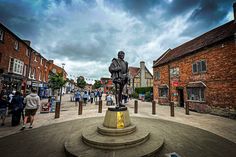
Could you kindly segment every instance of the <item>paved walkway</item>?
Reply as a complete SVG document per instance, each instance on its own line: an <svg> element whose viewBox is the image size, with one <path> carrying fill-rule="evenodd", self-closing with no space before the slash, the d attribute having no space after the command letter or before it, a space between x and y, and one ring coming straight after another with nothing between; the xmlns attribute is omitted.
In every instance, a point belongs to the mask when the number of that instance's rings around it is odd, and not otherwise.
<svg viewBox="0 0 236 157"><path fill-rule="evenodd" d="M138 114L134 114L134 103L131 99L127 105L129 109L131 116L144 117L148 118L161 119L185 124L199 128L216 134L236 143L236 120L226 118L212 115L208 114L202 114L194 112L190 112L190 115L185 115L185 109L177 107L175 109L175 117L170 117L170 111L169 106L163 106L157 105L157 112L155 116L150 113L152 108L151 103L139 101L139 105ZM68 94L62 97L63 102L61 108L60 118L56 119L54 117L55 113L48 113L40 114L38 110L34 124L34 128L39 128L37 127L45 126L56 123L78 119L92 117L99 117L104 116L107 108L103 100L103 113L98 113L98 106L93 104L88 103L86 106L83 106L83 114L78 116L78 106L75 106L75 102L70 102L70 96L72 96ZM2 137L20 132L21 126L11 127L10 124L11 117L6 118L6 124L4 127L0 127L0 137ZM45 102L46 100L41 101Z"/></svg>

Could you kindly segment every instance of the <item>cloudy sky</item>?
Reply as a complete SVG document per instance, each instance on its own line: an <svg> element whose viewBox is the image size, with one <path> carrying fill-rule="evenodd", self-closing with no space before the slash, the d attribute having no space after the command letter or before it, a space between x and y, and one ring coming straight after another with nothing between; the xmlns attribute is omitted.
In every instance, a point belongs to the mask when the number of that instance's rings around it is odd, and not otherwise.
<svg viewBox="0 0 236 157"><path fill-rule="evenodd" d="M117 57L117 52L122 49L126 54L125 58L129 63L130 66L138 66L141 60L145 61L147 67L152 73L152 68L153 60L155 60L169 48L173 48L199 35L225 23L233 19L233 12L232 5L234 0L0 0L0 22L6 26L21 38L30 40L33 43L30 45L48 59L53 59L56 64L60 66L62 63L66 63L65 68L69 75L78 76L82 75L91 79L98 79L101 77L109 77L108 67L113 57Z"/></svg>

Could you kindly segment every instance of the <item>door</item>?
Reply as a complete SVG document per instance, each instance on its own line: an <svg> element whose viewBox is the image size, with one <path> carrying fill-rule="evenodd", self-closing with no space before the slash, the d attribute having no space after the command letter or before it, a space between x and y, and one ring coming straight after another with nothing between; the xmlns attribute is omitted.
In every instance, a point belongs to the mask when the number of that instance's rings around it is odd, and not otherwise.
<svg viewBox="0 0 236 157"><path fill-rule="evenodd" d="M183 89L178 89L178 91L179 99L178 97L180 107L184 107L184 96Z"/></svg>

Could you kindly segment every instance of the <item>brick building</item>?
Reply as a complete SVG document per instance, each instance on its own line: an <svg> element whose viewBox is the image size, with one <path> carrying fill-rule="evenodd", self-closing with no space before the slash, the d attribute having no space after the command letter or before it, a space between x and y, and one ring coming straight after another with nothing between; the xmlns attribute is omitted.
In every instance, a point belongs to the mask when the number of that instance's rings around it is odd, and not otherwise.
<svg viewBox="0 0 236 157"><path fill-rule="evenodd" d="M236 112L236 37L236 24L235 19L206 33L173 49L167 51L153 63L154 80L154 84L153 88L154 92L154 99L158 101L161 104L168 104L171 100L178 106L184 107L186 103L189 103L191 109L200 112L208 112L219 115L228 116L235 116ZM234 16L235 14L235 8L234 10Z"/></svg>
<svg viewBox="0 0 236 157"><path fill-rule="evenodd" d="M145 62L143 61L140 62L140 67L129 67L130 84L131 94L135 89L137 87L152 87L153 85L153 76L150 72L145 65Z"/></svg>
<svg viewBox="0 0 236 157"><path fill-rule="evenodd" d="M113 88L113 83L111 78L107 78L103 77L100 79L102 86L102 88L101 88L104 92L105 93L110 92Z"/></svg>
<svg viewBox="0 0 236 157"><path fill-rule="evenodd" d="M28 93L31 87L34 87L38 89L40 95L45 95L48 88L47 86L49 71L52 71L56 66L58 72L64 71L64 78L66 78L66 72L61 68L55 65L42 56L40 53L33 49L30 45L30 41L20 39L19 37L2 24L0 22L0 79L1 81L0 86L0 90L6 89L8 93L14 90L22 91L24 94Z"/></svg>

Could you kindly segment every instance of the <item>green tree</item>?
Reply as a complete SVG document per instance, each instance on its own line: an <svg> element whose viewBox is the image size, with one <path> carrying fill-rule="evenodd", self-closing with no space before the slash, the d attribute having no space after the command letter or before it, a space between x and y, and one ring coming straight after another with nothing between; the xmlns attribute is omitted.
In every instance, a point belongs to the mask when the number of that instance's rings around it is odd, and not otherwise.
<svg viewBox="0 0 236 157"><path fill-rule="evenodd" d="M61 74L50 74L49 76L49 80L48 85L51 89L52 87L53 94L54 92L54 91L59 89L65 85L66 82L67 81L63 79L63 75Z"/></svg>
<svg viewBox="0 0 236 157"><path fill-rule="evenodd" d="M101 87L102 85L100 81L101 80L95 80L95 83L93 85L93 89L97 89Z"/></svg>
<svg viewBox="0 0 236 157"><path fill-rule="evenodd" d="M79 76L81 77L78 77L77 82L77 86L83 89L84 89L84 88L86 85L87 84L86 81L85 81L83 76Z"/></svg>

